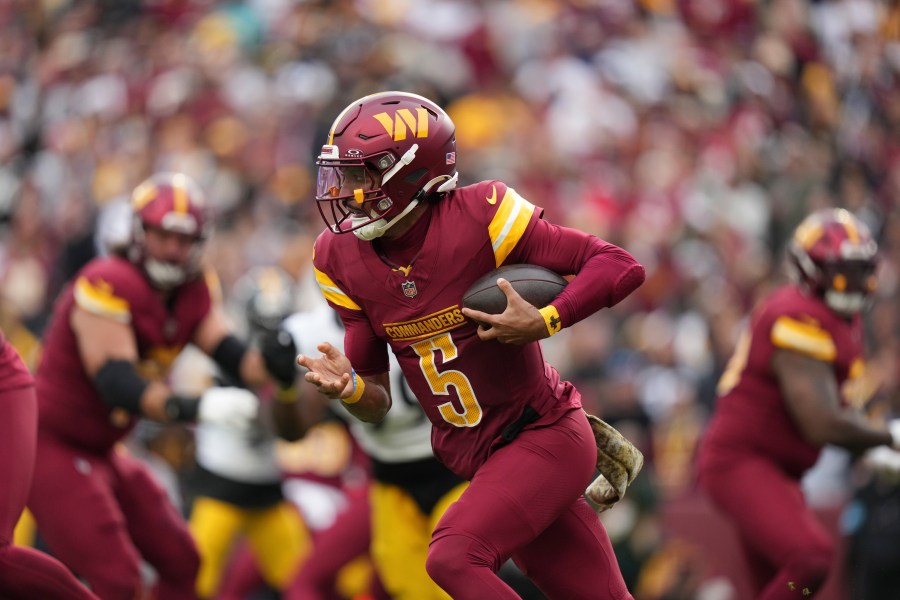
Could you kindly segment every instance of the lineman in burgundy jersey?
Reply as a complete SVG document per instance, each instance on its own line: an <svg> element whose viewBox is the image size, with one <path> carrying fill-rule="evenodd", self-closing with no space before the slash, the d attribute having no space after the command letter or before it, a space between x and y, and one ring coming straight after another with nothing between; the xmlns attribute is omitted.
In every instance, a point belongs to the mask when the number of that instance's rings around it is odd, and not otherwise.
<svg viewBox="0 0 900 600"><path fill-rule="evenodd" d="M790 475L798 478L816 463L822 448L804 437L784 400L779 384L770 367L773 354L778 349L793 351L831 363L838 388L862 375L862 326L858 315L848 320L841 318L821 302L795 286L786 286L771 295L754 312L749 329L739 342L738 348L719 384L720 399L706 436L711 452L704 454L704 459L714 462L723 459L730 453L752 452L762 455Z"/></svg>
<svg viewBox="0 0 900 600"><path fill-rule="evenodd" d="M60 295L54 310L54 315L69 315L75 306L108 318L132 323L141 359L139 370L149 379L159 379L167 373L178 353L188 343L202 320L210 311L211 297L207 279L199 278L181 287L167 306L159 297L145 276L129 261L117 256L90 262ZM75 445L98 452L107 452L135 426L138 416L120 408L112 408L102 400L93 380L85 372L78 349L78 342L67 318L54 318L45 336L45 345L36 376L40 410L41 430Z"/></svg>
<svg viewBox="0 0 900 600"><path fill-rule="evenodd" d="M145 465L115 446L141 416L163 422L178 421L225 422L244 427L256 416L257 398L247 389L227 388L228 392L191 398L174 394L164 380L175 357L189 341L216 360L222 371L250 386L267 385L271 380L265 365L272 361L233 337L208 283L214 279L202 275L198 259L207 230L202 191L185 175L164 173L154 176L136 188L132 197L133 229L131 242L122 257L98 258L87 264L73 279L56 302L36 376L40 412L36 468L28 505L49 548L102 598L127 600L143 596L141 560L151 563L158 575L156 597L174 600L193 598L199 557L183 519Z"/></svg>
<svg viewBox="0 0 900 600"><path fill-rule="evenodd" d="M30 548L13 546L13 529L25 505L31 483L35 456L37 413L37 405L31 375L14 349L0 333L0 491L0 586L0 597L12 600L29 600L34 598L83 599L96 598L63 565L50 556Z"/></svg>
<svg viewBox="0 0 900 600"><path fill-rule="evenodd" d="M777 290L757 306L719 383L719 400L698 454L699 482L711 498L737 525L750 565L759 600L787 600L798 596L813 597L833 561L834 541L804 502L800 477L814 465L824 445L830 443L856 451L894 442L890 434L858 419L850 409L866 399L853 398L854 382L863 374L861 304L854 299L874 290L875 245L862 225L846 211L825 211L813 214L796 230L790 253L796 282Z"/></svg>
<svg viewBox="0 0 900 600"><path fill-rule="evenodd" d="M321 357L299 356L298 363L311 370L304 377L331 398L340 398L354 417L379 423L391 405L388 375L388 345L395 354L409 384L433 425L432 443L436 457L471 484L439 521L433 534L426 565L427 573L455 600L519 597L495 573L509 557L551 598L630 599L604 528L581 494L595 471L596 446L577 391L544 361L539 341L601 309L618 303L643 282L643 268L624 250L584 233L542 221L542 211L497 180L457 189L455 127L444 110L425 98L397 91L370 95L349 105L337 118L320 155L317 202L328 227L316 240L314 262L320 289L345 322L345 354L327 342L319 345ZM503 264L534 263L575 278L551 304L538 311L505 284L509 305L502 315L468 314L493 326L490 331L475 326L461 306L462 295L475 280Z"/></svg>

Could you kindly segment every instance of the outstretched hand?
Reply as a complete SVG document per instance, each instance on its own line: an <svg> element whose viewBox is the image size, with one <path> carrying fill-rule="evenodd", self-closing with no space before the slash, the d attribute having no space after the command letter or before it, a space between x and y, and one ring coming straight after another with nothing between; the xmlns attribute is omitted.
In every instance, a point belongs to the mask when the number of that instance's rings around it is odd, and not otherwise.
<svg viewBox="0 0 900 600"><path fill-rule="evenodd" d="M332 399L340 399L349 397L353 390L353 383L351 375L351 364L348 358L339 349L325 342L318 345L316 349L323 353L318 357L311 357L300 354L297 358L297 364L309 370L304 376L305 380L316 386L321 393Z"/></svg>
<svg viewBox="0 0 900 600"><path fill-rule="evenodd" d="M537 309L518 294L510 283L505 278L498 278L497 282L498 286L507 298L507 307L502 313L493 315L468 308L462 308L463 315L479 323L479 327L477 333L480 339L485 340L495 339L503 343L521 345L548 337L549 333L541 313Z"/></svg>

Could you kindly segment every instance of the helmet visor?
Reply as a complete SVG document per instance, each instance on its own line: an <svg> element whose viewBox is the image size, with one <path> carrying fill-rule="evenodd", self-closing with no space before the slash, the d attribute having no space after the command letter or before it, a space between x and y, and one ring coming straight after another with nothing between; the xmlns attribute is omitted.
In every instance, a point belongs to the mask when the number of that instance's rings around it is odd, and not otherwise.
<svg viewBox="0 0 900 600"><path fill-rule="evenodd" d="M380 185L380 177L364 165L334 165L320 164L318 171L316 199L323 218L334 232L345 232L382 218L390 210L392 203L384 194ZM353 227L343 227L350 218L354 219Z"/></svg>

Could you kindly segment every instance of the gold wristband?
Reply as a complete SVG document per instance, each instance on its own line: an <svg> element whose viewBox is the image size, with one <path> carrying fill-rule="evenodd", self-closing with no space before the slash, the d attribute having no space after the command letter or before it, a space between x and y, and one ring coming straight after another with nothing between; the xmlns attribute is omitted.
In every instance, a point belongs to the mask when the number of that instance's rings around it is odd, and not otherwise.
<svg viewBox="0 0 900 600"><path fill-rule="evenodd" d="M279 387L275 394L275 398L277 402L287 404L291 404L297 402L298 397L294 388L293 387L283 388Z"/></svg>
<svg viewBox="0 0 900 600"><path fill-rule="evenodd" d="M545 322L549 335L551 336L561 331L562 327L561 320L556 307L551 304L539 309L539 311Z"/></svg>
<svg viewBox="0 0 900 600"><path fill-rule="evenodd" d="M361 399L365 389L365 381L353 370L351 370L351 376L353 379L353 393L347 398L341 400L346 404L355 404Z"/></svg>

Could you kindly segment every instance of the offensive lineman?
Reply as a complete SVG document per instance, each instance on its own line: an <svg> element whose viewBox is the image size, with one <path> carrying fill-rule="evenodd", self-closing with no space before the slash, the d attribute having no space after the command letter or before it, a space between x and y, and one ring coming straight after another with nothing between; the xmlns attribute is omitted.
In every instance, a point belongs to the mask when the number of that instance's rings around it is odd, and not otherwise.
<svg viewBox="0 0 900 600"><path fill-rule="evenodd" d="M877 245L865 225L845 209L824 209L808 215L795 230L788 255L793 282L778 289L757 306L719 382L719 400L698 454L699 482L711 498L737 526L746 554L758 600L785 600L814 597L833 562L834 541L804 501L800 482L803 474L815 464L824 445L832 444L858 453L883 444L900 450L900 428L893 426L894 433L869 425L853 407L866 399L853 397L854 382L860 382L864 369L862 358L863 331L860 316L876 286L875 274Z"/></svg>
<svg viewBox="0 0 900 600"><path fill-rule="evenodd" d="M158 173L141 184L132 193L133 229L130 243L121 256L95 259L80 270L59 297L43 341L44 349L35 379L40 411L35 478L28 503L49 549L105 600L130 600L142 594L141 558L153 566L157 574L157 597L173 600L193 598L199 557L183 519L144 465L118 449L117 444L142 417L162 422L184 421L227 422L242 427L257 414L257 398L246 389L229 388L212 402L206 397L175 396L163 381L176 355L190 342L212 357L224 372L251 387L270 381L262 356L231 335L217 300L217 284L200 270L200 254L209 229L203 194L195 182L182 173Z"/></svg>

